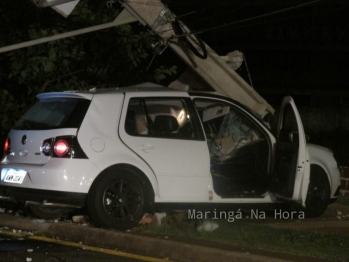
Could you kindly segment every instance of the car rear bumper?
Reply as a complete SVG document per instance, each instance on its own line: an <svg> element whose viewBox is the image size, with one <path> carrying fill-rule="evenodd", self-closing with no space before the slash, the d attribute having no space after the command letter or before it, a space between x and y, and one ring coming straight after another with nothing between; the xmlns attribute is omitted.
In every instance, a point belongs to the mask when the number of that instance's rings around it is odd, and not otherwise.
<svg viewBox="0 0 349 262"><path fill-rule="evenodd" d="M81 193L87 193L96 176L99 174L100 170L88 159L63 159L51 158L50 161L43 165L32 165L7 162L5 161L1 163L0 168L1 176L0 185L6 187L20 188L22 190L27 189L68 192ZM9 169L12 173L16 173L26 174L23 178L18 181L9 182L6 178Z"/></svg>
<svg viewBox="0 0 349 262"><path fill-rule="evenodd" d="M14 202L23 202L23 204L26 202L35 202L43 204L49 206L64 206L81 207L85 205L86 201L87 193L81 193L58 191L43 190L22 188L9 186L0 185L0 200L6 200Z"/></svg>

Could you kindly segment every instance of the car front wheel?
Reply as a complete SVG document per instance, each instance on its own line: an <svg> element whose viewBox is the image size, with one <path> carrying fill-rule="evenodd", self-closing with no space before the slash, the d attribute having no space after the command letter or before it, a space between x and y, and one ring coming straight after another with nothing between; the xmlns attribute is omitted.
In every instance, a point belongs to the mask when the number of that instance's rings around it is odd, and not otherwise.
<svg viewBox="0 0 349 262"><path fill-rule="evenodd" d="M121 230L125 230L134 227L142 217L151 203L150 184L145 177L137 174L126 169L122 169L112 168L97 178L91 189L88 198L88 208L91 219L96 225L105 228L112 228Z"/></svg>
<svg viewBox="0 0 349 262"><path fill-rule="evenodd" d="M327 208L329 204L330 196L330 187L328 179L326 174L322 168L312 164L311 169L310 180L307 197L306 202L306 206L304 209L306 217L316 217L320 216L324 213Z"/></svg>

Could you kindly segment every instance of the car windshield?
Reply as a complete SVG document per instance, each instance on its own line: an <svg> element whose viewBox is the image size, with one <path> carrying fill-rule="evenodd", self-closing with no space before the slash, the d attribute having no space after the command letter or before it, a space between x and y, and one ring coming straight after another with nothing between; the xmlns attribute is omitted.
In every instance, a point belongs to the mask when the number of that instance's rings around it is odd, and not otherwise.
<svg viewBox="0 0 349 262"><path fill-rule="evenodd" d="M40 100L29 109L17 122L12 129L21 130L41 130L63 128L79 128L90 104L90 100L73 98L49 98Z"/></svg>

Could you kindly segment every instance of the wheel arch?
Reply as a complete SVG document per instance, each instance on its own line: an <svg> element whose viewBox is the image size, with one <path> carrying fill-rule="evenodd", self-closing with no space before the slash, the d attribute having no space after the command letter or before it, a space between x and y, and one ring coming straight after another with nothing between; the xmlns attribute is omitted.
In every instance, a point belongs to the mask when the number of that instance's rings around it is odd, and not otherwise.
<svg viewBox="0 0 349 262"><path fill-rule="evenodd" d="M329 172L325 167L325 166L320 163L312 163L312 161L310 161L310 175L309 179L311 179L311 176L314 175L318 176L322 175L322 176L326 177L329 184L330 190L330 199L333 195L332 186L333 182L331 179L330 173Z"/></svg>
<svg viewBox="0 0 349 262"><path fill-rule="evenodd" d="M333 182L331 178L330 173L326 166L322 162L310 157L310 172L312 172L312 170L316 169L320 172L321 169L325 174L329 183L331 189Z"/></svg>
<svg viewBox="0 0 349 262"><path fill-rule="evenodd" d="M88 212L91 219L95 225L105 228L112 228L120 230L124 230L129 229L137 225L146 212L153 212L154 200L154 191L150 181L146 175L134 166L127 164L116 164L106 168L97 176L89 190L86 202Z"/></svg>
<svg viewBox="0 0 349 262"><path fill-rule="evenodd" d="M119 163L110 166L101 171L96 177L92 183L89 190L89 193L96 183L105 175L110 173L111 172L126 171L136 175L140 176L146 180L147 182L148 189L151 190L153 201L155 201L155 195L157 194L158 190L158 183L155 176L149 178L149 176L148 176L138 168L132 165L125 163Z"/></svg>
<svg viewBox="0 0 349 262"><path fill-rule="evenodd" d="M338 198L339 190L341 183L341 177L338 166L337 162L333 156L333 152L326 148L312 144L307 144L309 155L310 164L320 166L326 174L328 179L331 191L331 198L334 199Z"/></svg>
<svg viewBox="0 0 349 262"><path fill-rule="evenodd" d="M327 173L324 167L318 164L312 163L310 163L310 173L313 174L320 175L324 175L327 179L329 183L330 187L331 185L331 181L329 175L328 171ZM313 172L315 173L312 173Z"/></svg>
<svg viewBox="0 0 349 262"><path fill-rule="evenodd" d="M304 211L307 217L318 217L322 215L326 210L329 204L330 204L331 194L330 180L329 180L325 169L318 165L312 164L310 167L310 180L308 192L306 201L306 205Z"/></svg>

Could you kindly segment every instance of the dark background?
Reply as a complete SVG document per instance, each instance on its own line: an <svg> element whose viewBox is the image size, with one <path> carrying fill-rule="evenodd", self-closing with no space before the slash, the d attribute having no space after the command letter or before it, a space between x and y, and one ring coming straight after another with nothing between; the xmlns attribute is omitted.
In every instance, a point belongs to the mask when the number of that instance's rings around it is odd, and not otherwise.
<svg viewBox="0 0 349 262"><path fill-rule="evenodd" d="M311 97L326 96L327 104L335 104L329 97L348 96L349 66L349 1L322 1L306 6L300 5L313 1L293 0L263 0L207 1L197 1L194 6L193 1L177 0L168 2L170 9L193 31L204 31L199 36L221 56L235 50L241 50L245 55L255 89L266 97L273 97L286 94L304 97L298 101L306 105L314 104L316 99ZM261 18L239 23L237 22L269 13L270 15ZM238 72L246 78L246 70L243 65ZM271 14L276 11L283 11L277 14ZM290 10L291 6L296 8Z"/></svg>
<svg viewBox="0 0 349 262"><path fill-rule="evenodd" d="M310 142L331 148L334 152L336 158L340 165L349 165L349 159L349 91L349 1L332 0L328 1L274 0L267 0L205 1L194 1L177 0L168 2L170 9L193 31L201 32L200 37L220 55L225 55L229 52L239 50L244 53L248 68L243 64L237 71L249 83L248 70L254 87L276 110L283 96L290 95L294 98L301 114L305 130L310 138ZM266 16L255 19L250 19L262 15ZM304 6L304 4L314 2L310 5Z"/></svg>

